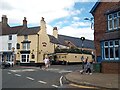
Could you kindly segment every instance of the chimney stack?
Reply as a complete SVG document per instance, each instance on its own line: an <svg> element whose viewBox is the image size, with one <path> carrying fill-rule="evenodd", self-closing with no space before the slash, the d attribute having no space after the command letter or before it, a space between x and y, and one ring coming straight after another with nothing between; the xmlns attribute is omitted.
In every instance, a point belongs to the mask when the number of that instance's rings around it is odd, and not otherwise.
<svg viewBox="0 0 120 90"><path fill-rule="evenodd" d="M53 36L56 38L58 38L58 31L57 27L53 27Z"/></svg>
<svg viewBox="0 0 120 90"><path fill-rule="evenodd" d="M7 26L8 24L8 19L6 15L2 15L2 24L3 26Z"/></svg>
<svg viewBox="0 0 120 90"><path fill-rule="evenodd" d="M26 17L24 17L23 24L24 27L27 27L27 22Z"/></svg>
<svg viewBox="0 0 120 90"><path fill-rule="evenodd" d="M41 28L40 33L43 34L47 34L46 29L46 23L43 17L41 19L40 25L41 23Z"/></svg>

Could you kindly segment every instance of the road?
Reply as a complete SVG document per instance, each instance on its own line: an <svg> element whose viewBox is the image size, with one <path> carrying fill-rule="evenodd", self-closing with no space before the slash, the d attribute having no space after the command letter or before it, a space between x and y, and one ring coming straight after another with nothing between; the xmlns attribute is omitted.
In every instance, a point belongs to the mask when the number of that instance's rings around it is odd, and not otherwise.
<svg viewBox="0 0 120 90"><path fill-rule="evenodd" d="M72 72L76 70L79 70L81 68L80 65L52 65L51 67L46 70L41 69L38 67L30 67L18 66L7 69L3 69L2 72L2 88L81 88L81 90L84 90L82 89L86 87L80 87L79 85L75 85L65 80L64 75L66 75L68 73Z"/></svg>

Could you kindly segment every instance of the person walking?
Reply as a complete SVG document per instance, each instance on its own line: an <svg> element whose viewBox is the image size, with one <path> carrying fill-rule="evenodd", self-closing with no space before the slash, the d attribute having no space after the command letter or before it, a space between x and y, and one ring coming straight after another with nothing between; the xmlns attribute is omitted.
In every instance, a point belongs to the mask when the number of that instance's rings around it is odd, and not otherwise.
<svg viewBox="0 0 120 90"><path fill-rule="evenodd" d="M88 56L86 59L85 69L86 67L86 74L90 74L91 76L92 73L91 68L91 64L88 60Z"/></svg>
<svg viewBox="0 0 120 90"><path fill-rule="evenodd" d="M79 72L82 74L87 71L84 69L86 69L85 67L86 63L86 60L82 55L81 59L82 63L82 70Z"/></svg>
<svg viewBox="0 0 120 90"><path fill-rule="evenodd" d="M45 57L44 61L45 65L45 69L46 69L50 66L50 62L48 57Z"/></svg>

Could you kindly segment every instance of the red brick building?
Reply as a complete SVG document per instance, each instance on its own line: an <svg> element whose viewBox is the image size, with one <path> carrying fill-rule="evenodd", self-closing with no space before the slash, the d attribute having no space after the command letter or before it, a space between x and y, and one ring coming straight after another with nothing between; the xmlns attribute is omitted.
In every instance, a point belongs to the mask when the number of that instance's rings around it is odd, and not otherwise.
<svg viewBox="0 0 120 90"><path fill-rule="evenodd" d="M120 62L120 0L117 1L119 2L102 2L104 0L100 0L102 1L100 2L97 2L91 10L90 12L94 17L94 40L96 52L97 59L100 63L101 61L101 67L102 65L101 69L103 73L120 73L120 64L119 66Z"/></svg>

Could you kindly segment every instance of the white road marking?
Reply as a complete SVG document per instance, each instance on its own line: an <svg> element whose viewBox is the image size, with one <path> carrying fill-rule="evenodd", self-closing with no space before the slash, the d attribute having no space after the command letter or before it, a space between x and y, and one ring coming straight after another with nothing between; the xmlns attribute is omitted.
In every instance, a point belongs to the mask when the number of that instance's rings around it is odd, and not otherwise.
<svg viewBox="0 0 120 90"><path fill-rule="evenodd" d="M62 80L63 76L61 76L60 79L60 86L63 86Z"/></svg>
<svg viewBox="0 0 120 90"><path fill-rule="evenodd" d="M54 85L51 86L58 88L60 86Z"/></svg>
<svg viewBox="0 0 120 90"><path fill-rule="evenodd" d="M58 72L61 73L69 73L73 71L62 70Z"/></svg>
<svg viewBox="0 0 120 90"><path fill-rule="evenodd" d="M25 77L30 80L34 80L34 79L30 77Z"/></svg>
<svg viewBox="0 0 120 90"><path fill-rule="evenodd" d="M9 71L8 74L11 74Z"/></svg>
<svg viewBox="0 0 120 90"><path fill-rule="evenodd" d="M15 72L21 72L32 71L37 71L34 69L26 69L22 70L10 70L8 71Z"/></svg>
<svg viewBox="0 0 120 90"><path fill-rule="evenodd" d="M22 75L16 74L15 75L20 77Z"/></svg>
<svg viewBox="0 0 120 90"><path fill-rule="evenodd" d="M37 81L43 84L46 84L48 82L41 81Z"/></svg>
<svg viewBox="0 0 120 90"><path fill-rule="evenodd" d="M67 70L61 69L63 70L52 68L48 68L47 71L55 72L62 73L69 73L74 71Z"/></svg>

